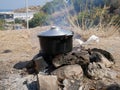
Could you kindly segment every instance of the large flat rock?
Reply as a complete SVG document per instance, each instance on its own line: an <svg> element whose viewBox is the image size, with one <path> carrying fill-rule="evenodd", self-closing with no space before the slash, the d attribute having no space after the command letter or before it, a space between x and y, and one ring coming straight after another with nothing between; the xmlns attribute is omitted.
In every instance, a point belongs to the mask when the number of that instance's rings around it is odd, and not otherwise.
<svg viewBox="0 0 120 90"><path fill-rule="evenodd" d="M57 80L57 76L49 75L42 75L38 74L38 86L39 90L58 90L59 89Z"/></svg>

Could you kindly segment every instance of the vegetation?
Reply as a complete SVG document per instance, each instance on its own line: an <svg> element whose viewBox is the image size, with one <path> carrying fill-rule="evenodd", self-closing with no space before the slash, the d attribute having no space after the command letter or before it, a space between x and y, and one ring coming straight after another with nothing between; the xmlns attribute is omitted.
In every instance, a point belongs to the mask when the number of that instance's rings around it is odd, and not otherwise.
<svg viewBox="0 0 120 90"><path fill-rule="evenodd" d="M4 30L4 25L5 21L2 19L0 19L0 30Z"/></svg>
<svg viewBox="0 0 120 90"><path fill-rule="evenodd" d="M57 11L59 11L65 7L64 4L64 0L54 0L52 1L47 3L42 7L42 11L48 14L51 14Z"/></svg>
<svg viewBox="0 0 120 90"><path fill-rule="evenodd" d="M54 19L58 17L54 16L56 15L60 16L57 14L63 15L63 13L60 13L56 14L56 12L62 12L67 10L65 17L66 18L66 16L69 23L71 25L78 28L79 29L83 30L87 30L94 27L101 28L105 28L103 27L112 25L118 28L120 25L120 0L54 0L52 1L47 3L42 7L40 7L40 11L38 13L34 14L34 16L29 22L29 27L32 28L37 26L41 26L50 24L50 23L54 22ZM26 22L18 19L15 19L15 23L17 23L21 24L21 23L25 26L26 26ZM1 30L3 25L1 23L3 23L3 21L0 21L0 28L1 28ZM62 19L61 19L57 19L56 22L60 20L62 21ZM48 17L52 16L53 15L52 19ZM67 20L65 19L63 19L63 20ZM118 11L116 10L119 9ZM51 20L53 21L48 21ZM65 21L61 22L62 23ZM62 17L64 18L64 16Z"/></svg>
<svg viewBox="0 0 120 90"><path fill-rule="evenodd" d="M16 18L15 21L15 23L20 24L24 22L23 20Z"/></svg>
<svg viewBox="0 0 120 90"><path fill-rule="evenodd" d="M93 9L92 10L79 12L77 19L78 20L78 24L85 29L90 28L94 26L95 26L99 25L104 24L104 25L110 22L111 21L111 17L112 17L114 16L110 16L105 8L99 8L97 7Z"/></svg>
<svg viewBox="0 0 120 90"><path fill-rule="evenodd" d="M40 12L35 14L33 18L29 21L29 27L32 28L38 26L48 25L50 21L48 21L48 18L49 18L48 15L53 15L54 13L59 11L60 13L63 10L68 10L66 17L68 18L68 20L72 26L76 27L83 30L87 30L93 27L102 28L106 26L114 25L115 26L118 28L120 24L120 15L115 13L114 11L120 6L120 1L118 0L53 0L53 1L46 3L40 10ZM19 23L23 22L17 19L16 18L15 22ZM71 11L69 11L69 7L70 8L73 7ZM69 12L73 11L72 12L72 13ZM53 20L51 19L49 19L49 20Z"/></svg>
<svg viewBox="0 0 120 90"><path fill-rule="evenodd" d="M82 30L87 30L91 28L96 27L99 29L100 29L104 30L102 29L106 27L114 26L116 30L119 28L120 24L120 14L119 16L120 11L118 10L117 12L118 7L119 9L120 1L118 0L114 0L116 1L110 0L73 0L73 3L76 13L74 16L69 15L69 19L71 24L72 24L72 26L79 28ZM117 5L116 7L114 6Z"/></svg>
<svg viewBox="0 0 120 90"><path fill-rule="evenodd" d="M48 15L43 12L39 12L39 13L34 14L34 16L29 22L29 27L32 28L38 26L47 25L48 24L47 21L47 17Z"/></svg>
<svg viewBox="0 0 120 90"><path fill-rule="evenodd" d="M76 12L76 15L77 19L73 21L75 24L79 24L80 27L83 27L83 25L87 27L90 27L96 25L100 25L100 23L103 24L110 22L113 18L115 19L115 17L116 17L114 13L110 14L110 13L114 11L114 9L119 8L120 4L120 1L118 0L113 0L115 1L111 0L68 0L69 3L69 7L73 6L75 8L72 10ZM61 11L61 10L66 8L66 4L65 0L53 0L52 2L48 2L47 4L43 6L42 10L46 13L48 14L52 14L57 11ZM112 20L114 21L112 22L116 22L116 20ZM72 15L73 16L69 15L72 17L76 17ZM106 9L107 8L109 9ZM117 17L118 19L118 16Z"/></svg>

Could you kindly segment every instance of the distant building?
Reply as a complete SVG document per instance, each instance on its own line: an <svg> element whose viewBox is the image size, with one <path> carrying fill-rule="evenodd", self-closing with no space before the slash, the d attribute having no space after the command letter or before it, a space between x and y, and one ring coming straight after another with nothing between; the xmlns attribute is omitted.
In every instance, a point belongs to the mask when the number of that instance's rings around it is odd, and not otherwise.
<svg viewBox="0 0 120 90"><path fill-rule="evenodd" d="M5 20L4 24L4 28L7 30L9 30L16 29L14 30L24 29L25 27L21 24L16 24L15 21L15 19L24 20L26 21L26 13L22 13L21 11L21 13L15 12L0 12L0 19L1 19ZM36 12L29 12L28 15L28 20L31 20ZM8 23L10 22L14 22L13 24Z"/></svg>
<svg viewBox="0 0 120 90"><path fill-rule="evenodd" d="M14 19L15 19L18 18L16 19L26 20L26 13L14 13ZM28 15L28 20L31 20L33 17L35 13L36 12L29 12Z"/></svg>
<svg viewBox="0 0 120 90"><path fill-rule="evenodd" d="M14 19L17 19L15 18L22 20L26 20L26 13L21 13L7 12L0 12L0 19L3 19L7 21L8 22L14 21ZM28 20L32 19L35 13L36 12L29 12L28 15Z"/></svg>
<svg viewBox="0 0 120 90"><path fill-rule="evenodd" d="M3 19L8 22L14 21L14 12L0 12L0 19Z"/></svg>

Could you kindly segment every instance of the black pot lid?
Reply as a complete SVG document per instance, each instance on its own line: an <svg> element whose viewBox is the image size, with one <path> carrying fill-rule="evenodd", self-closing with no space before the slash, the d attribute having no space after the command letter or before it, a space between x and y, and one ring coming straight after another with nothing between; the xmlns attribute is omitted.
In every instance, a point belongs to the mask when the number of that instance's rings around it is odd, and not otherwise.
<svg viewBox="0 0 120 90"><path fill-rule="evenodd" d="M73 36L73 32L69 30L60 29L59 27L53 26L52 26L50 30L44 31L37 35L40 37L46 37L59 36Z"/></svg>

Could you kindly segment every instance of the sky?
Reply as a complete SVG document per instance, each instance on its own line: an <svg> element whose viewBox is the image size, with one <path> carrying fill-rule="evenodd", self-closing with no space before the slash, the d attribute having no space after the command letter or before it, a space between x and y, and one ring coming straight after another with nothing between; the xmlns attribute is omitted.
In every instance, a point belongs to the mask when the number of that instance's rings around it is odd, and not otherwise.
<svg viewBox="0 0 120 90"><path fill-rule="evenodd" d="M25 7L25 1L27 0L0 0L0 10L5 9L12 9L12 10L20 8ZM28 0L28 4L29 6L36 5L43 5L48 1L53 1L51 0Z"/></svg>

